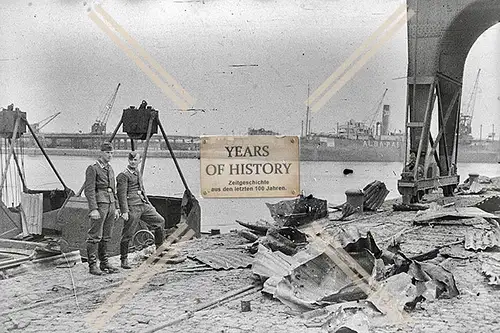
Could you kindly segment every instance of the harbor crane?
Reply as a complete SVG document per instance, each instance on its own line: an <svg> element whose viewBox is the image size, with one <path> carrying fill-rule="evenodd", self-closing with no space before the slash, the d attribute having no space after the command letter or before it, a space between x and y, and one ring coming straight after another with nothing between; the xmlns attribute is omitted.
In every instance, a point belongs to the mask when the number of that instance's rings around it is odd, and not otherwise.
<svg viewBox="0 0 500 333"><path fill-rule="evenodd" d="M472 139L472 121L475 104L478 90L478 85L481 69L478 70L470 96L465 112L460 116L459 127L459 138L464 139Z"/></svg>
<svg viewBox="0 0 500 333"><path fill-rule="evenodd" d="M372 128L373 125L377 116L379 116L379 113L381 109L386 95L388 91L388 89L386 88L383 93L379 101L376 105L371 114L372 114L372 118L369 124L369 128Z"/></svg>
<svg viewBox="0 0 500 333"><path fill-rule="evenodd" d="M92 126L91 129L91 134L103 135L106 131L106 125L108 120L111 113L112 108L115 102L118 91L121 84L119 82L118 84L115 91L114 92L108 100L104 107L100 112L96 120Z"/></svg>
<svg viewBox="0 0 500 333"><path fill-rule="evenodd" d="M61 112L58 112L54 114L48 117L47 117L36 123L33 123L32 126L33 130L37 133L44 127L47 125L58 116Z"/></svg>

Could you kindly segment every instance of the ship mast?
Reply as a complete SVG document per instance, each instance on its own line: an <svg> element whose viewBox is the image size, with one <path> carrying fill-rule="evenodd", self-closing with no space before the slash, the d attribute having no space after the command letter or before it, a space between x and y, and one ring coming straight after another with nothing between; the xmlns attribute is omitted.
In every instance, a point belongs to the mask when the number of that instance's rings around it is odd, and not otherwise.
<svg viewBox="0 0 500 333"><path fill-rule="evenodd" d="M310 126L309 117L310 108L309 105L309 97L310 91L309 82L308 84L308 97L307 102L306 117L306 121L305 126L306 124L305 131L305 136L308 137L309 135Z"/></svg>

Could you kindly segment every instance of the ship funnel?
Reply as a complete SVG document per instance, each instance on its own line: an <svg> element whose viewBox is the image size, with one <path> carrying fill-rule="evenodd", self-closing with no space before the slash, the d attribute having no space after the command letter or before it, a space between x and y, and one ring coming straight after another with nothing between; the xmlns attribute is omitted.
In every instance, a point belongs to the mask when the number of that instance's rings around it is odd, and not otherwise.
<svg viewBox="0 0 500 333"><path fill-rule="evenodd" d="M382 122L381 131L381 135L388 135L389 124L390 110L390 106L388 105L383 105Z"/></svg>

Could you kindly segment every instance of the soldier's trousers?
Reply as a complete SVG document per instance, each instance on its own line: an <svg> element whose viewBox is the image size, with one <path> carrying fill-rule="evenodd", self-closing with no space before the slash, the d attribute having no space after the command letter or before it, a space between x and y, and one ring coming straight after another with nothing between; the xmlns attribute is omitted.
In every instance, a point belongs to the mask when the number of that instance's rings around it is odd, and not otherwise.
<svg viewBox="0 0 500 333"><path fill-rule="evenodd" d="M111 234L114 223L115 203L98 203L98 210L100 214L100 219L90 219L90 228L88 232L87 239L87 243L100 243L101 241L106 243L111 240Z"/></svg>
<svg viewBox="0 0 500 333"><path fill-rule="evenodd" d="M141 204L139 205L135 205L129 206L129 217L128 221L124 221L124 226L122 232L121 244L120 245L122 259L127 257L129 243L133 235L132 233L135 229L139 219L147 223L150 228L154 230L155 244L158 246L162 244L164 239L164 232L165 220L156 210L151 204Z"/></svg>

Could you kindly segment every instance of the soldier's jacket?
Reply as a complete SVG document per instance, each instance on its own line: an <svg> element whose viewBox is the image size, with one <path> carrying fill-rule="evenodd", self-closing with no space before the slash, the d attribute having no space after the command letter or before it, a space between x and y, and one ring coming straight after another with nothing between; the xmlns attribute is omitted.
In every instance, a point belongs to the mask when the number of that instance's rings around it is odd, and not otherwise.
<svg viewBox="0 0 500 333"><path fill-rule="evenodd" d="M116 194L116 190L114 172L110 164L106 166L100 159L94 164L87 167L84 188L84 192L88 202L89 210L93 210L98 209L98 203L115 203L117 209L119 208Z"/></svg>
<svg viewBox="0 0 500 333"><path fill-rule="evenodd" d="M129 206L138 205L144 204L149 202L145 193L141 175L139 170L134 170L127 167L124 171L118 174L117 179L117 195L120 208L121 212L124 213L129 212Z"/></svg>

